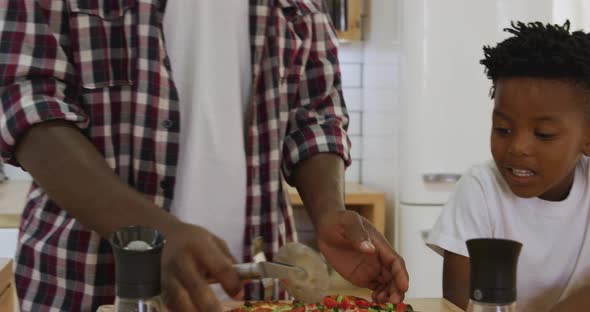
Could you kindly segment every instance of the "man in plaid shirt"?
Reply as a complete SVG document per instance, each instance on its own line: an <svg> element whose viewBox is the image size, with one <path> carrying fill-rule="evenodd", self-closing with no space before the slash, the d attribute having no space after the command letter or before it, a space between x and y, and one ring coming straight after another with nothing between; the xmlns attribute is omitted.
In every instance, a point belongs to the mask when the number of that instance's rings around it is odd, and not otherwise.
<svg viewBox="0 0 590 312"><path fill-rule="evenodd" d="M239 295L242 286L231 266L233 259L224 242L205 227L186 222L170 212L178 183L177 169L182 142L180 118L183 102L175 84L164 39L163 22L166 0L0 0L0 151L4 161L25 168L35 178L22 217L15 275L22 311L58 310L73 311L94 311L99 305L112 303L114 299L114 263L107 237L116 229L135 223L159 229L167 238L162 267L163 292L167 305L174 311L219 311L219 303L207 284L205 276L217 279L229 295ZM346 133L348 118L342 97L335 34L319 0L250 0L246 7L251 71L244 129L245 213L237 209L235 218L245 218L243 236L243 261L252 261L252 245L255 237L262 237L264 251L268 259L286 242L296 240L291 210L286 199L282 180L296 186L318 231L319 246L331 265L346 278L360 286L373 289L374 300L399 302L408 288L408 278L403 261L371 224L357 214L344 209L343 172L349 162L349 140ZM260 295L254 286L247 295L254 298Z"/></svg>

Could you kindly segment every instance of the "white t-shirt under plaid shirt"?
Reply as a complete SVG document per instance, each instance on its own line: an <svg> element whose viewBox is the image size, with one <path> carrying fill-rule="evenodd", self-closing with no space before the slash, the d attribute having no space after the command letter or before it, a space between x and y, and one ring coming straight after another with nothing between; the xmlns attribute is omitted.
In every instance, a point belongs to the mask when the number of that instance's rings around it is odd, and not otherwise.
<svg viewBox="0 0 590 312"><path fill-rule="evenodd" d="M175 0L168 3L164 19L163 27L172 67L172 73L179 95L181 122L179 160L177 172L177 182L171 211L185 222L200 225L226 241L231 252L238 261L242 259L246 196L246 158L244 148L244 130L245 110L248 101L251 79L250 46L248 24L249 19L248 2L241 0L221 0L211 1Z"/></svg>

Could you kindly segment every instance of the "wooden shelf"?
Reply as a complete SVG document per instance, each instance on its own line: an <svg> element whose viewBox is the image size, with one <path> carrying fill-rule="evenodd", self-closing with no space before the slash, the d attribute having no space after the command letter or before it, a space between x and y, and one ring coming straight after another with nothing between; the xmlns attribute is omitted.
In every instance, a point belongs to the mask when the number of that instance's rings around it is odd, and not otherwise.
<svg viewBox="0 0 590 312"><path fill-rule="evenodd" d="M348 41L361 41L363 36L362 35L362 17L364 12L363 7L365 0L347 0L348 9L347 14L347 31L341 31L337 30L337 35L340 40L345 42Z"/></svg>

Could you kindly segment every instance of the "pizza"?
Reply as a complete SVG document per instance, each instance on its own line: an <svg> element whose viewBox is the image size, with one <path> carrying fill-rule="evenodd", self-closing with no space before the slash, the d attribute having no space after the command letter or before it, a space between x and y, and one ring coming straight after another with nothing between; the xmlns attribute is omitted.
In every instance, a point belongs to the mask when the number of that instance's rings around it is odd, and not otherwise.
<svg viewBox="0 0 590 312"><path fill-rule="evenodd" d="M289 311L294 312L320 312L324 311L329 312L414 312L413 308L409 305L403 303L393 304L389 303L381 304L369 301L359 297L338 295L336 296L325 296L321 303L311 304L306 304L296 301L291 302L285 301L247 301L241 306L228 311L229 312L285 312Z"/></svg>

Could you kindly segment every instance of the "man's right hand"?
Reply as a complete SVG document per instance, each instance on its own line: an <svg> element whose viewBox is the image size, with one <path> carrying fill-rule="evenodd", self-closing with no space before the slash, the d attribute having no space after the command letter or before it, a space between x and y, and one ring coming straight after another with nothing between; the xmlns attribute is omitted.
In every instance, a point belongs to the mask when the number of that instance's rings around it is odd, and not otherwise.
<svg viewBox="0 0 590 312"><path fill-rule="evenodd" d="M202 227L192 225L184 223L180 223L173 228L166 231L166 243L163 250L162 263L162 289L164 301L171 311L222 311L220 303L208 285L208 280L213 279L220 283L228 295L235 296L239 294L242 289L242 284L237 273L231 265L235 262L225 243Z"/></svg>

